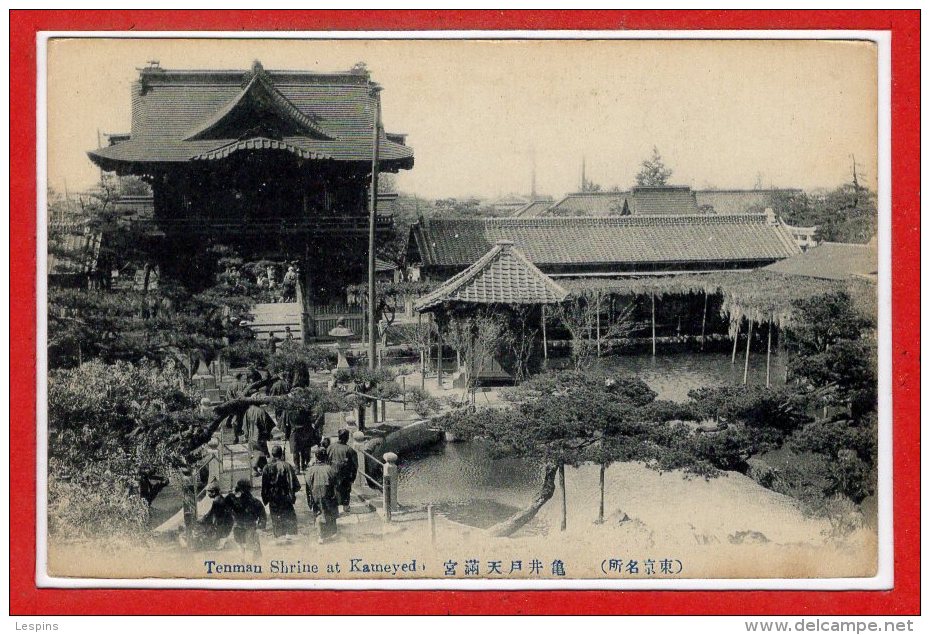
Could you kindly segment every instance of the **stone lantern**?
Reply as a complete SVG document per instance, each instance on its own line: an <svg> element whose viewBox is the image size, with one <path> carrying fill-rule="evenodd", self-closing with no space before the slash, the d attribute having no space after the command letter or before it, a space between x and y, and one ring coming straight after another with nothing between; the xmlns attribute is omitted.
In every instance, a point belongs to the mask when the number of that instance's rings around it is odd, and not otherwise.
<svg viewBox="0 0 930 635"><path fill-rule="evenodd" d="M338 358L336 369L339 370L344 369L348 369L349 367L345 354L349 347L348 341L354 334L350 329L345 326L345 317L339 317L335 327L329 331L328 335L336 340L336 347Z"/></svg>

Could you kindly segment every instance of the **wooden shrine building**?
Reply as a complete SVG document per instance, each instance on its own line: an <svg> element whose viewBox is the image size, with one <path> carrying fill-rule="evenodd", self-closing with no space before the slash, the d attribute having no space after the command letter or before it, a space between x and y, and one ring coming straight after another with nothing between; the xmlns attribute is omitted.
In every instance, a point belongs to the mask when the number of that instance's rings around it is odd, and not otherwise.
<svg viewBox="0 0 930 635"><path fill-rule="evenodd" d="M87 153L92 161L104 171L141 176L153 189L153 216L149 223L163 277L184 279L188 285L209 284L212 273L201 263L212 244L228 245L246 260L267 259L300 263L303 310L345 301L345 287L365 280L368 254L369 200L376 114L380 109L379 87L364 69L332 74L302 71L267 71L256 61L250 70L169 70L154 66L141 69L131 89L132 117L129 133L110 136L110 145ZM413 150L405 144L405 136L379 131L378 171L393 172L413 168ZM382 235L393 230L393 217L379 213L375 229Z"/></svg>

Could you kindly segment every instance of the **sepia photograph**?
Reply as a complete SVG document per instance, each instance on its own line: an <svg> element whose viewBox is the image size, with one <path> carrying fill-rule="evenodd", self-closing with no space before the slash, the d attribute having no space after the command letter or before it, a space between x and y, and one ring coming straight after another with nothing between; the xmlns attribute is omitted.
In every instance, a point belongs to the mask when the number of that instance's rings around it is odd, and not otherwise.
<svg viewBox="0 0 930 635"><path fill-rule="evenodd" d="M343 584L471 584L475 587L661 588L751 580L761 588L821 581L821 588L873 588L890 580L891 415L890 344L890 206L882 188L880 43L869 39L561 38L393 39L114 37L49 37L44 51L39 223L38 571L41 584L98 586L142 579L163 586Z"/></svg>

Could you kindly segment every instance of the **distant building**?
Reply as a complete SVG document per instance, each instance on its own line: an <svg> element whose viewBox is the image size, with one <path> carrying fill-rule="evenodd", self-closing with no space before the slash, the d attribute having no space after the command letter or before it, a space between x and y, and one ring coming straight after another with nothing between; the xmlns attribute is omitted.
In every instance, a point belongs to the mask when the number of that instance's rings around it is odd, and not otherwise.
<svg viewBox="0 0 930 635"><path fill-rule="evenodd" d="M532 200L522 207L513 212L512 217L516 218L523 217L530 218L540 216L547 209L554 204L552 196L535 196Z"/></svg>
<svg viewBox="0 0 930 635"><path fill-rule="evenodd" d="M819 227L817 226L802 227L787 225L786 223L785 227L794 238L799 247L803 252L818 245L817 234Z"/></svg>
<svg viewBox="0 0 930 635"><path fill-rule="evenodd" d="M466 220L424 219L412 227L408 248L408 262L419 267L424 278L433 281L442 281L470 266L485 254L500 240L509 240L545 274L555 277L625 276L758 268L800 253L799 249L783 224L770 214L737 215L636 216L609 218L506 218Z"/></svg>
<svg viewBox="0 0 930 635"><path fill-rule="evenodd" d="M573 192L546 208L537 207L523 212L520 217L543 216L612 216L668 214L677 215L700 214L734 214L759 213L774 206L778 194L794 194L801 190L778 189L758 190L693 190L687 186L663 186L659 187L635 187L627 191Z"/></svg>
<svg viewBox="0 0 930 635"><path fill-rule="evenodd" d="M877 244L873 241L866 244L837 243L823 242L802 253L768 266L768 270L790 275L831 280L862 279L877 283L878 273Z"/></svg>
<svg viewBox="0 0 930 635"><path fill-rule="evenodd" d="M697 205L701 208L712 208L715 214L740 214L750 212L760 212L768 208L775 208L778 196L788 196L800 194L800 189L775 188L771 189L755 189L751 190L737 189L715 190L695 190Z"/></svg>
<svg viewBox="0 0 930 635"><path fill-rule="evenodd" d="M504 213L508 212L513 213L530 203L531 199L521 196L512 194L503 196L488 202L488 206L492 208L497 212Z"/></svg>

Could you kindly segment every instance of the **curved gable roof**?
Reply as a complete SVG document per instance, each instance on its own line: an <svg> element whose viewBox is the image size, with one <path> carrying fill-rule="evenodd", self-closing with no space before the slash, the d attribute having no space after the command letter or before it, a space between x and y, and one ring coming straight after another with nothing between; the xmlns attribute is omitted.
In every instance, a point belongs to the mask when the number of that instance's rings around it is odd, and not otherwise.
<svg viewBox="0 0 930 635"><path fill-rule="evenodd" d="M158 68L142 70L132 89L132 126L129 136L114 137L115 144L88 152L91 159L103 169L123 172L142 171L146 164L186 162L245 138L273 138L308 153L327 156L336 161L370 162L372 153L372 122L376 97L372 93L373 84L367 74L344 73L328 74L300 71L211 71L167 70ZM380 158L385 172L412 168L414 150L381 131ZM266 120L252 122L252 128L236 117L256 112L263 114Z"/></svg>
<svg viewBox="0 0 930 635"><path fill-rule="evenodd" d="M285 131L293 135L305 134L310 137L332 140L333 136L323 131L316 123L317 117L313 117L303 112L287 99L273 84L259 64L255 65L252 78L241 92L222 108L197 126L184 140L225 139L238 136L236 132L245 132L249 129L241 127L260 121L265 125L276 123ZM277 122L268 122L269 118L277 119Z"/></svg>

